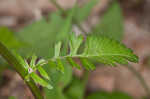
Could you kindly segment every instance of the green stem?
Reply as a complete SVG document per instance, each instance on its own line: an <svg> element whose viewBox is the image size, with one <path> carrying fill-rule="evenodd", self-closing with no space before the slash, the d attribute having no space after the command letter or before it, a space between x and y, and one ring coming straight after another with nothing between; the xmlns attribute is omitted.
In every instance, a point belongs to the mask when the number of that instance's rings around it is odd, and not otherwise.
<svg viewBox="0 0 150 99"><path fill-rule="evenodd" d="M139 75L139 73L133 66L129 65L125 66L125 67L129 69L127 70L130 70L137 78L140 82L143 87L147 93L148 96L150 96L150 91L149 87L146 83L144 79L140 73Z"/></svg>
<svg viewBox="0 0 150 99"><path fill-rule="evenodd" d="M26 72L22 65L20 63L13 54L9 51L7 47L6 48L4 44L0 42L0 54L9 64L9 65L13 67L16 71L22 78L26 83L35 97L35 99L44 99L42 95L41 94L40 90L39 89L33 81L34 80L27 81L24 79L26 75Z"/></svg>

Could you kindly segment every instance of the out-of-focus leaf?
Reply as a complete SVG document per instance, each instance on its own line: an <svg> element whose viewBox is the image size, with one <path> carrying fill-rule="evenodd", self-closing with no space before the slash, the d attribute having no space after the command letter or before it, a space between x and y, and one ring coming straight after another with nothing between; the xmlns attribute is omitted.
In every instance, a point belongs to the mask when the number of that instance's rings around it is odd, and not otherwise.
<svg viewBox="0 0 150 99"><path fill-rule="evenodd" d="M72 70L71 66L69 66L65 63L67 65L64 65L64 74L63 74L56 69L57 68L51 68L51 69L47 71L49 71L48 73L50 77L51 75L51 81L53 88L54 86L53 90L51 90L45 89L46 97L46 99L68 99L64 96L63 91L63 89L71 82L72 78Z"/></svg>
<svg viewBox="0 0 150 99"><path fill-rule="evenodd" d="M52 89L54 90L47 90L45 91L46 95L46 99L69 99L67 98L66 98L62 91L62 89L56 86L56 87Z"/></svg>
<svg viewBox="0 0 150 99"><path fill-rule="evenodd" d="M24 43L19 43L21 42L15 37L14 33L7 28L5 27L0 27L0 41L5 44L5 46L9 47L7 48L11 48L15 49L20 47L21 45L22 44Z"/></svg>
<svg viewBox="0 0 150 99"><path fill-rule="evenodd" d="M66 95L68 99L83 99L85 88L86 84L85 86L85 83L84 83L79 79L75 77L74 77L71 83L71 85L70 83L67 90L66 88L65 95Z"/></svg>
<svg viewBox="0 0 150 99"><path fill-rule="evenodd" d="M115 92L111 93L105 92L96 92L91 94L85 99L132 99L132 97L124 93L120 92Z"/></svg>
<svg viewBox="0 0 150 99"><path fill-rule="evenodd" d="M30 75L32 79L33 79L35 83L39 84L44 87L48 87L46 88L51 89L54 88L46 81L41 78L36 74L35 73L31 73Z"/></svg>
<svg viewBox="0 0 150 99"><path fill-rule="evenodd" d="M54 54L54 50L53 43L54 45L56 41L57 42L61 40L66 40L68 35L68 32L63 32L65 25L66 22L68 22L68 19L65 19L61 17L59 12L57 13L52 13L49 18L49 19L48 23L44 18L39 21L35 22L32 24L26 27L18 33L17 34L18 37L25 42L28 43L28 46L27 46L20 51L23 53L28 53L32 51L37 55L43 57L47 58L53 56ZM68 29L69 30L71 27L68 28ZM68 23L67 24L68 26Z"/></svg>
<svg viewBox="0 0 150 99"><path fill-rule="evenodd" d="M9 96L9 98L7 99L17 99L13 96Z"/></svg>
<svg viewBox="0 0 150 99"><path fill-rule="evenodd" d="M77 8L77 9L76 12L77 10L75 18L78 22L81 22L88 18L89 15L92 10L92 8L101 0L88 0L90 1L86 4L83 4L85 5L81 8Z"/></svg>
<svg viewBox="0 0 150 99"><path fill-rule="evenodd" d="M108 36L117 40L121 40L123 36L123 17L121 9L117 1L114 1L114 2L111 6L105 13L101 19L100 17L100 20L98 24L93 28L92 33L101 34L107 35Z"/></svg>
<svg viewBox="0 0 150 99"><path fill-rule="evenodd" d="M58 42L55 46L55 57L54 55L55 58L59 57L60 54L61 42Z"/></svg>

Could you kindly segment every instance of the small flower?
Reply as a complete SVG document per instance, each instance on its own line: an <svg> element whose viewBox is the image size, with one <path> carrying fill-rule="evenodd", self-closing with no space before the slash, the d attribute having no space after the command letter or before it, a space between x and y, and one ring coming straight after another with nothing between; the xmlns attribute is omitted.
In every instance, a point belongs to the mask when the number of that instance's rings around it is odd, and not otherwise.
<svg viewBox="0 0 150 99"><path fill-rule="evenodd" d="M29 74L33 72L33 69L29 67L28 70L28 72Z"/></svg>

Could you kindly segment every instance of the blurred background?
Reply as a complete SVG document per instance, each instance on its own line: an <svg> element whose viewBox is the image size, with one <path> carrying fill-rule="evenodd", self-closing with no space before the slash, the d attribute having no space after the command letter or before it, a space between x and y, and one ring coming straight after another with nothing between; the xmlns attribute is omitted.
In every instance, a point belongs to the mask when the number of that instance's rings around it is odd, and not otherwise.
<svg viewBox="0 0 150 99"><path fill-rule="evenodd" d="M42 47L47 45L40 46L40 43L47 42L47 39L54 39L56 35L50 35L46 40L38 37L46 37L47 29L53 29L49 32L57 34L53 31L61 29L60 28L66 20L62 20L65 16L61 15L62 19L61 17L55 14L60 10L57 4L65 10L71 9L77 2L78 6L77 11L82 11L73 16L80 16L81 13L85 13L85 17L83 14L83 20L79 18L80 27L73 24L72 31L78 34L85 32L94 33L94 32L98 33L101 32L111 37L124 43L127 47L132 48L135 54L139 56L139 64L129 63L144 80L144 85L141 81L137 76L138 75L124 66L119 66L121 65L115 67L97 64L96 70L90 72L87 80L85 76L84 70L78 70L73 68L73 71L68 75L73 76L69 78L67 73L63 79L72 79L65 82L67 82L63 89L61 94L55 90L49 90L41 88L44 95L46 94L47 99L62 99L62 92L67 99L83 99L83 97L86 99L150 99L150 98L145 90L145 85L150 88L150 0L96 0L99 2L93 3L94 0L56 0L56 2L49 0L0 0L0 26L3 27L3 26L7 27L14 32L14 35L18 38L31 43L39 48L44 48ZM0 67L0 99L34 99L31 92L17 73L7 66L1 58ZM3 39L5 36L8 37L7 31L0 31L0 39ZM38 50L37 52L39 56L45 56L48 54L42 53L46 50ZM54 23L47 26L44 22L43 24L43 19L49 21ZM56 86L60 86L59 82ZM81 26L84 29L80 29ZM32 41L33 38L36 41ZM21 48L25 48L22 45ZM24 53L22 50L20 53ZM9 39L6 40L9 42Z"/></svg>

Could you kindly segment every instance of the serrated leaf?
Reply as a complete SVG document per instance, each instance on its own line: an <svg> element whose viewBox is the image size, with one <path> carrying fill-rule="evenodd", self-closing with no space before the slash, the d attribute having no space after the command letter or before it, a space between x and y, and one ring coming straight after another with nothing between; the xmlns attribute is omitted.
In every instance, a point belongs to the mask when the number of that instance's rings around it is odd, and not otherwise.
<svg viewBox="0 0 150 99"><path fill-rule="evenodd" d="M78 54L77 53L75 54L70 55L70 54L65 56L61 56L55 59L55 60L60 59L68 59L68 61L71 65L79 67L80 66L77 66L71 58L80 58L81 61L83 65L87 70L91 70L95 69L95 67L90 60L93 59L96 61L101 63L110 65L115 66L117 64L128 64L128 61L133 62L138 62L138 57L134 54L132 50L128 48L124 45L118 41L102 35L88 35L85 42L84 47L85 47L82 53ZM74 48L71 49L77 49L75 52L79 50L78 49L79 45L80 45L82 41L80 41L80 43L76 42L77 46L76 47L74 42ZM76 41L81 37L79 36L77 37L73 35L72 38ZM74 51L75 50L71 50L69 51ZM72 47L73 43L71 46ZM71 53L73 52L69 52Z"/></svg>
<svg viewBox="0 0 150 99"><path fill-rule="evenodd" d="M94 70L95 68L95 66L89 61L85 58L80 58L82 65L88 70Z"/></svg>
<svg viewBox="0 0 150 99"><path fill-rule="evenodd" d="M48 87L46 88L51 89L53 88L48 82L44 80L36 74L35 73L31 73L31 77L34 81L35 83L39 84L44 87Z"/></svg>
<svg viewBox="0 0 150 99"><path fill-rule="evenodd" d="M55 58L59 57L60 53L61 46L61 42L58 42L55 46L55 57L54 55Z"/></svg>
<svg viewBox="0 0 150 99"><path fill-rule="evenodd" d="M76 37L75 33L73 33L70 38L70 43L69 41L70 49L70 55L73 56L71 55L76 55L79 48L83 40L83 36L81 35L77 37Z"/></svg>
<svg viewBox="0 0 150 99"><path fill-rule="evenodd" d="M127 60L133 62L138 62L138 57L134 54L133 53L131 50L132 49L126 48L126 46L115 40L110 39L104 36L99 37L95 36L89 36L88 38L87 36L87 41L85 46L86 46L84 51L83 56L89 57L91 56L99 58L98 60L99 60L103 63L113 64L115 65L117 63L124 63L122 64L128 63L123 60Z"/></svg>
<svg viewBox="0 0 150 99"><path fill-rule="evenodd" d="M68 57L66 58L67 60L71 65L71 66L75 67L79 69L81 69L80 65L75 62L71 57Z"/></svg>
<svg viewBox="0 0 150 99"><path fill-rule="evenodd" d="M50 80L50 79L46 71L40 66L39 65L38 70L43 77L48 80Z"/></svg>
<svg viewBox="0 0 150 99"><path fill-rule="evenodd" d="M123 26L124 28L123 23L123 17L121 9L119 3L116 1L113 2L113 3L100 19L99 23L94 27L93 26L92 32L96 34L102 34L108 36L112 38L120 41L122 39L123 35L123 29L124 31Z"/></svg>

